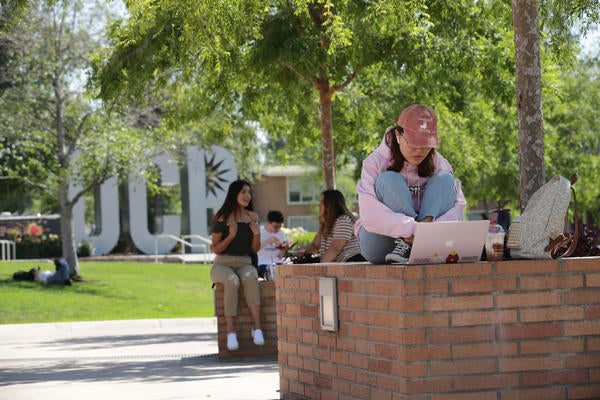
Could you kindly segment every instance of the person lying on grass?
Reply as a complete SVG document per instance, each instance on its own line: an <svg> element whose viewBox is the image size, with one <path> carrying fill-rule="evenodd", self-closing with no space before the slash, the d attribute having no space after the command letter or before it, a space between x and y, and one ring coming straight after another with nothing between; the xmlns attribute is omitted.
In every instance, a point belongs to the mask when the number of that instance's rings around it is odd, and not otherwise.
<svg viewBox="0 0 600 400"><path fill-rule="evenodd" d="M28 271L18 271L13 274L13 280L23 280L51 284L60 284L71 285L71 280L69 277L69 269L68 264L60 259L55 259L54 262L56 268L55 272L48 270L41 271L39 266L32 268Z"/></svg>

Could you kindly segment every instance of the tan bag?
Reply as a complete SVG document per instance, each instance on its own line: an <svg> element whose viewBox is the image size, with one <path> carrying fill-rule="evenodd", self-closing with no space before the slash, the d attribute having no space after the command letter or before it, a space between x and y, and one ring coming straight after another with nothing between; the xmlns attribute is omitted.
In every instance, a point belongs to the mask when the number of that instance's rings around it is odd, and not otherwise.
<svg viewBox="0 0 600 400"><path fill-rule="evenodd" d="M512 258L539 259L550 259L570 256L576 248L578 239L578 223L575 191L572 186L577 180L577 175L573 174L570 181L559 175L555 176L533 194L521 215L514 218L509 230L507 244ZM568 226L568 211L572 192L574 207L574 234L565 232Z"/></svg>

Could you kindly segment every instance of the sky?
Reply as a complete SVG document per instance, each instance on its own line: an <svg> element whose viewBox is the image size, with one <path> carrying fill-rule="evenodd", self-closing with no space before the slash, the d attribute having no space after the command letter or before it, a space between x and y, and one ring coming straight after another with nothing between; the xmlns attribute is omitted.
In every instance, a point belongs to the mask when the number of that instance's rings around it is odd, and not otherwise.
<svg viewBox="0 0 600 400"><path fill-rule="evenodd" d="M600 29L598 26L594 31L590 32L587 36L581 39L581 43L582 51L584 55L594 54L598 54L600 50Z"/></svg>

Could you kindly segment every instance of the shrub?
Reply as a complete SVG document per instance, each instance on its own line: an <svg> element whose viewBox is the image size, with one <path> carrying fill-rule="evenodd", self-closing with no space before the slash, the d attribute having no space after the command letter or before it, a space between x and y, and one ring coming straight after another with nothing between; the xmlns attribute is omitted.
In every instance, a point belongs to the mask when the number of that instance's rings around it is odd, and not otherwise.
<svg viewBox="0 0 600 400"><path fill-rule="evenodd" d="M582 224L579 231L579 237L577 245L575 250L572 256L575 257L596 256L600 255L600 249L598 245L598 241L600 237L600 229L595 228L587 225L586 224Z"/></svg>
<svg viewBox="0 0 600 400"><path fill-rule="evenodd" d="M14 237L15 244L17 257L19 259L55 258L56 257L60 257L62 253L62 243L57 235L52 234L47 236L43 235L39 237L23 236Z"/></svg>
<svg viewBox="0 0 600 400"><path fill-rule="evenodd" d="M92 244L87 241L78 244L77 253L78 257L88 257L92 255L93 255L94 251Z"/></svg>
<svg viewBox="0 0 600 400"><path fill-rule="evenodd" d="M52 258L61 256L62 248L59 235L50 232L50 228L44 227L44 223L40 223L33 221L24 223L20 222L16 222L9 226L4 226L0 227L0 238L14 241L17 258L22 259Z"/></svg>
<svg viewBox="0 0 600 400"><path fill-rule="evenodd" d="M308 232L301 228L291 228L293 229L286 228L282 228L285 234L291 241L293 243L297 242L299 246L300 245L306 245L311 243L315 236L317 232Z"/></svg>

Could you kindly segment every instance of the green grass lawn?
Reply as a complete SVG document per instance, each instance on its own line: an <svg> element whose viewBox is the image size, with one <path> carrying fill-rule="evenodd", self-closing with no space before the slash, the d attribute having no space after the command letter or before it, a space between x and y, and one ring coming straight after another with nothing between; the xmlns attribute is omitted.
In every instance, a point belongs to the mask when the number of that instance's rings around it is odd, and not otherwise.
<svg viewBox="0 0 600 400"><path fill-rule="evenodd" d="M0 324L87 321L126 319L213 317L214 311L212 283L209 274L211 265L202 264L183 264L169 263L161 264L137 262L80 262L80 273L88 282L74 282L72 286L50 285L33 282L13 281L12 274L18 270L28 270L38 264L42 270L48 269L54 271L54 266L51 262L21 261L17 262L1 261L0 266Z"/></svg>

